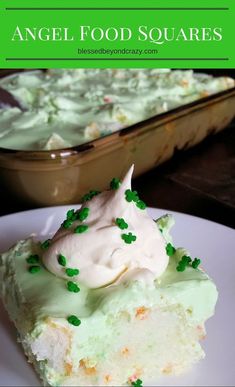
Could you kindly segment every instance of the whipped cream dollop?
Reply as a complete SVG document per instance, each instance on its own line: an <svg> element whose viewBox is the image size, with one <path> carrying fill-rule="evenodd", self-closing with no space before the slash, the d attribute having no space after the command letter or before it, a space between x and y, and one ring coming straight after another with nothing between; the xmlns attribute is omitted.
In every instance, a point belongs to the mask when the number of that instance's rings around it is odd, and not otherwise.
<svg viewBox="0 0 235 387"><path fill-rule="evenodd" d="M43 263L49 271L59 277L76 281L90 288L97 288L127 280L137 280L147 282L152 281L160 276L165 270L168 264L168 257L166 253L166 242L156 224L148 214L142 201L137 198L135 192L131 191L131 179L134 167L132 166L120 184L116 184L115 188L101 193L86 201L77 213L86 216L80 216L81 220L76 219L63 224L53 237L49 246L43 256Z"/></svg>

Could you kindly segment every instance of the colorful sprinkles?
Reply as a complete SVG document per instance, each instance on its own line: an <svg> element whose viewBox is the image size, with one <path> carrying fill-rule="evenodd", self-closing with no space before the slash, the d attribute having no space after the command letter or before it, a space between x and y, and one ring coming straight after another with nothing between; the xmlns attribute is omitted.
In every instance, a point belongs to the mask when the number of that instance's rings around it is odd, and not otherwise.
<svg viewBox="0 0 235 387"><path fill-rule="evenodd" d="M166 246L166 252L168 256L173 256L176 250L174 246L170 243L169 242Z"/></svg>
<svg viewBox="0 0 235 387"><path fill-rule="evenodd" d="M74 219L75 221L77 216L75 211L74 209L70 209L70 211L69 209L66 215L66 219L72 221L73 223Z"/></svg>
<svg viewBox="0 0 235 387"><path fill-rule="evenodd" d="M67 260L65 256L61 254L59 254L58 259L57 258L59 265L60 265L64 267L66 266L67 262Z"/></svg>
<svg viewBox="0 0 235 387"><path fill-rule="evenodd" d="M201 260L197 258L195 258L192 263L192 267L195 269L197 269L200 264L201 264Z"/></svg>
<svg viewBox="0 0 235 387"><path fill-rule="evenodd" d="M81 321L78 317L74 315L70 315L67 319L67 320L71 325L78 326L81 324Z"/></svg>
<svg viewBox="0 0 235 387"><path fill-rule="evenodd" d="M191 257L184 255L178 263L177 267L176 268L177 271L181 272L185 271L186 268L190 266L194 269L197 269L201 262L201 260L197 258L196 258L192 261Z"/></svg>
<svg viewBox="0 0 235 387"><path fill-rule="evenodd" d="M27 263L31 264L35 264L39 263L39 256L36 254L32 255L30 255L26 260Z"/></svg>
<svg viewBox="0 0 235 387"><path fill-rule="evenodd" d="M67 284L67 289L71 292L77 293L81 291L80 290L79 286L75 283L71 281L68 281Z"/></svg>
<svg viewBox="0 0 235 387"><path fill-rule="evenodd" d="M30 266L28 269L28 270L31 274L35 274L39 272L41 269L41 267L37 265L32 265L34 266Z"/></svg>
<svg viewBox="0 0 235 387"><path fill-rule="evenodd" d="M51 241L51 239L49 239L45 240L45 241L41 243L41 248L45 250L49 248Z"/></svg>
<svg viewBox="0 0 235 387"><path fill-rule="evenodd" d="M124 241L125 243L130 244L135 241L136 241L137 237L130 232L127 234L122 234L121 237Z"/></svg>
<svg viewBox="0 0 235 387"><path fill-rule="evenodd" d="M115 223L121 230L127 229L128 227L128 225L123 218L116 218Z"/></svg>
<svg viewBox="0 0 235 387"><path fill-rule="evenodd" d="M32 274L34 274L38 273L41 269L40 263L40 259L39 255L35 254L31 254L27 259L26 257L26 262L31 265L28 268L28 272Z"/></svg>
<svg viewBox="0 0 235 387"><path fill-rule="evenodd" d="M76 233L80 234L86 232L88 229L89 228L88 225L79 225L74 229L74 233Z"/></svg>
<svg viewBox="0 0 235 387"><path fill-rule="evenodd" d="M190 257L185 255L183 255L176 268L177 271L182 272L186 269L187 265L188 267L191 261L192 261Z"/></svg>
<svg viewBox="0 0 235 387"><path fill-rule="evenodd" d="M117 190L121 185L121 181L117 178L113 178L110 183L110 189L115 190Z"/></svg>
<svg viewBox="0 0 235 387"><path fill-rule="evenodd" d="M131 203L130 202L134 201L135 203L138 202L139 199L137 191L133 191L129 189L125 191L125 197L127 201L127 202Z"/></svg>
<svg viewBox="0 0 235 387"><path fill-rule="evenodd" d="M64 220L64 222L62 223L62 227L66 229L68 229L72 226L73 222L72 220L68 219Z"/></svg>
<svg viewBox="0 0 235 387"><path fill-rule="evenodd" d="M78 220L83 221L88 217L90 210L88 207L85 207L83 208L78 212L77 217Z"/></svg>
<svg viewBox="0 0 235 387"><path fill-rule="evenodd" d="M74 209L70 209L67 213L66 218L63 222L62 225L63 228L68 229L72 226L74 222L78 220L79 221L83 222L88 217L90 210L88 207L84 207L79 211L75 211ZM78 226L75 230L74 232L76 233L80 233L86 231L88 228L88 226Z"/></svg>
<svg viewBox="0 0 235 387"><path fill-rule="evenodd" d="M133 191L129 189L125 191L125 197L127 201L129 203L133 201L136 204L137 208L138 208L142 210L146 209L146 205L144 201L140 200L138 195L137 191Z"/></svg>
<svg viewBox="0 0 235 387"><path fill-rule="evenodd" d="M77 214L75 210L74 209L70 209L70 211L69 209L66 215L66 219L63 221L62 226L63 228L68 229L72 226L73 222L76 220L77 216Z"/></svg>
<svg viewBox="0 0 235 387"><path fill-rule="evenodd" d="M90 201L93 197L101 193L100 191L94 190L90 190L92 191L88 191L90 192L86 194L82 197L82 202Z"/></svg>
<svg viewBox="0 0 235 387"><path fill-rule="evenodd" d="M138 200L136 204L137 207L142 210L146 209L147 206L146 205L144 201L140 200Z"/></svg>
<svg viewBox="0 0 235 387"><path fill-rule="evenodd" d="M65 271L68 277L73 277L78 275L79 274L79 270L77 269L69 268L68 267Z"/></svg>
<svg viewBox="0 0 235 387"><path fill-rule="evenodd" d="M141 379L137 379L136 381L131 382L131 385L135 387L143 387L143 383Z"/></svg>

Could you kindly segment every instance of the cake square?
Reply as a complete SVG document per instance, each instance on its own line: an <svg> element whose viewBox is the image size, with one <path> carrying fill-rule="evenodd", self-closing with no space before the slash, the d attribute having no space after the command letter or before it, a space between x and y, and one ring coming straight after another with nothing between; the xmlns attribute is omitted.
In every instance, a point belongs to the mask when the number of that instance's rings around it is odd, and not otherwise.
<svg viewBox="0 0 235 387"><path fill-rule="evenodd" d="M32 362L44 385L58 386L141 385L155 376L179 374L205 356L199 341L205 337L205 321L213 315L217 297L216 285L200 267L200 259L190 257L186 249L174 247L169 231L174 222L170 215L166 215L154 222L147 213L145 203L140 200L137 193L131 190L130 183L132 168L123 180L113 179L109 190L102 193L90 190L81 209L71 209L57 232L52 239L41 243L31 238L20 241L8 251L1 255L0 270L1 295L7 310L18 331L19 339L30 362Z"/></svg>

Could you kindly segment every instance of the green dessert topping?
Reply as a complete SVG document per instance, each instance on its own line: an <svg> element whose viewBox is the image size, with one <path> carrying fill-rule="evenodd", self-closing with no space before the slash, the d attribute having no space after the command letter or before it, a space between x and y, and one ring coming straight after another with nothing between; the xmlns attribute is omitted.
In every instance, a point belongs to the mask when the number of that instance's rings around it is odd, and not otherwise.
<svg viewBox="0 0 235 387"><path fill-rule="evenodd" d="M115 223L121 230L127 229L128 227L128 225L123 218L116 218Z"/></svg>
<svg viewBox="0 0 235 387"><path fill-rule="evenodd" d="M129 189L125 191L125 196L127 201L130 202L134 201L135 203L138 202L139 199L137 191L133 191Z"/></svg>
<svg viewBox="0 0 235 387"><path fill-rule="evenodd" d="M78 220L83 221L88 217L90 210L88 207L86 207L82 209L78 212L77 217Z"/></svg>
<svg viewBox="0 0 235 387"><path fill-rule="evenodd" d="M197 258L195 258L192 262L192 259L188 256L183 256L179 262L176 268L177 271L182 272L186 269L186 267L190 266L195 269L197 269L201 262L201 260Z"/></svg>
<svg viewBox="0 0 235 387"><path fill-rule="evenodd" d="M192 263L192 267L195 269L197 269L201 262L201 260L197 258L195 258Z"/></svg>
<svg viewBox="0 0 235 387"><path fill-rule="evenodd" d="M172 256L175 252L176 250L174 246L169 243L166 245L166 252L168 256Z"/></svg>
<svg viewBox="0 0 235 387"><path fill-rule="evenodd" d="M136 204L137 207L142 210L146 209L147 206L146 205L144 202L145 201L139 200L138 200Z"/></svg>
<svg viewBox="0 0 235 387"><path fill-rule="evenodd" d="M41 248L46 250L47 249L49 248L51 241L51 239L49 239L45 240L45 241L41 243Z"/></svg>
<svg viewBox="0 0 235 387"><path fill-rule="evenodd" d="M137 380L132 382L131 385L137 387L143 387L143 383L141 379L137 379Z"/></svg>
<svg viewBox="0 0 235 387"><path fill-rule="evenodd" d="M68 317L67 320L69 323L75 326L79 326L81 324L81 320L74 315L72 315Z"/></svg>
<svg viewBox="0 0 235 387"><path fill-rule="evenodd" d="M67 215L66 219L72 221L76 220L76 213L74 209L70 209L67 213L66 217Z"/></svg>
<svg viewBox="0 0 235 387"><path fill-rule="evenodd" d="M76 276L79 274L79 270L77 269L67 268L65 271L67 275L67 276L71 277Z"/></svg>
<svg viewBox="0 0 235 387"><path fill-rule="evenodd" d="M145 205L144 201L140 200L138 195L137 191L133 191L129 189L125 191L125 197L126 199L129 203L133 201L136 204L137 208L141 209L142 210L146 209L146 203Z"/></svg>
<svg viewBox="0 0 235 387"><path fill-rule="evenodd" d="M120 187L121 183L121 181L117 178L113 178L110 183L110 187L112 190L116 190Z"/></svg>
<svg viewBox="0 0 235 387"><path fill-rule="evenodd" d="M35 255L31 255L26 259L27 263L32 264L40 263L39 262L39 257L36 253Z"/></svg>
<svg viewBox="0 0 235 387"><path fill-rule="evenodd" d="M186 267L189 266L190 262L191 264L192 259L188 256L184 255L179 262L176 268L177 271L181 272L185 271Z"/></svg>
<svg viewBox="0 0 235 387"><path fill-rule="evenodd" d="M89 193L85 194L82 198L82 202L90 201L93 197L101 193L100 191L95 190L91 190Z"/></svg>
<svg viewBox="0 0 235 387"><path fill-rule="evenodd" d="M77 284L71 281L68 281L67 284L67 289L71 292L77 293L81 290L80 289Z"/></svg>
<svg viewBox="0 0 235 387"><path fill-rule="evenodd" d="M64 267L66 266L67 261L66 257L61 254L59 254L58 259L57 258L59 265L60 265Z"/></svg>
<svg viewBox="0 0 235 387"><path fill-rule="evenodd" d="M74 209L70 209L70 211L69 209L66 215L66 220L63 221L62 226L63 228L67 229L71 227L73 223L76 219L77 218L77 214Z"/></svg>
<svg viewBox="0 0 235 387"><path fill-rule="evenodd" d="M135 241L136 241L137 237L130 232L127 234L123 234L121 235L122 239L126 242L124 243L130 244Z"/></svg>
<svg viewBox="0 0 235 387"><path fill-rule="evenodd" d="M66 229L70 228L72 225L73 221L69 219L67 219L62 223L62 227Z"/></svg>
<svg viewBox="0 0 235 387"><path fill-rule="evenodd" d="M28 269L28 271L32 274L38 273L41 269L41 267L37 265L32 265L34 266L30 266Z"/></svg>
<svg viewBox="0 0 235 387"><path fill-rule="evenodd" d="M87 231L89 227L87 226L89 225L81 225L77 226L74 230L74 232L79 234Z"/></svg>

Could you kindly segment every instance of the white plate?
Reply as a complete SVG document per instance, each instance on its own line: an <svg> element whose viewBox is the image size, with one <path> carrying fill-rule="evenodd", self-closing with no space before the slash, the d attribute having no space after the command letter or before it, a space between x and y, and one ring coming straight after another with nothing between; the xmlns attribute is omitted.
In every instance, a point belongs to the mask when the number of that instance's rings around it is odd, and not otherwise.
<svg viewBox="0 0 235 387"><path fill-rule="evenodd" d="M176 246L184 246L188 248L192 255L202 258L203 266L216 283L219 291L219 298L215 316L208 321L207 326L208 335L203 345L207 356L187 374L179 377L163 377L153 385L170 386L235 386L235 312L234 308L235 302L235 231L224 226L202 219L183 214L173 213L176 220L176 224L173 231L174 242ZM18 240L24 238L33 233L40 239L46 239L57 229L69 207L63 206L36 210L18 213L0 218L0 252L4 251ZM16 332L13 326L9 321L6 313L0 304L0 386L39 386L39 381L31 366L27 363L22 352L20 345L16 343ZM154 219L167 212L162 210L149 209L150 214Z"/></svg>

